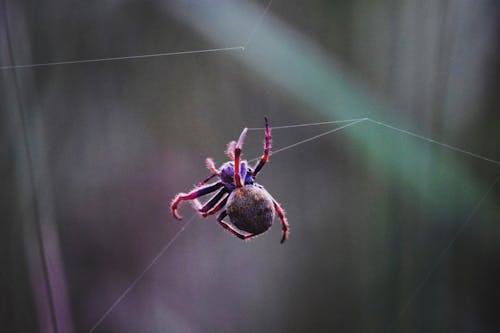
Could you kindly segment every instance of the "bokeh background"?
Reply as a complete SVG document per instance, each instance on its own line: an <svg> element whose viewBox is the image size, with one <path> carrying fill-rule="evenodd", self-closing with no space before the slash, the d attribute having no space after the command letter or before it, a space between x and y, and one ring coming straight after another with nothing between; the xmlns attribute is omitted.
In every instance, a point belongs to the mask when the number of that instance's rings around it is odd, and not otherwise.
<svg viewBox="0 0 500 333"><path fill-rule="evenodd" d="M255 1L189 0L145 1L130 0L67 1L2 0L0 10L0 172L1 180L0 267L0 331L6 332L115 332L497 332L499 328L500 183L500 99L500 4L494 0L452 0ZM277 153L262 172L259 181L284 205L291 225L291 238L281 246L279 222L257 239L244 243L220 228L213 217L205 219L195 216L188 203L180 208L185 221L176 221L169 215L169 202L177 192L188 190L207 175L203 160L210 155L220 166L226 143L236 138L244 126L261 128L265 114L275 126L367 117L487 157L482 159L367 121ZM341 125L333 124L272 131L275 151ZM21 65L233 47L229 50L136 59L31 67ZM251 131L243 153L249 160L261 154L263 133Z"/></svg>

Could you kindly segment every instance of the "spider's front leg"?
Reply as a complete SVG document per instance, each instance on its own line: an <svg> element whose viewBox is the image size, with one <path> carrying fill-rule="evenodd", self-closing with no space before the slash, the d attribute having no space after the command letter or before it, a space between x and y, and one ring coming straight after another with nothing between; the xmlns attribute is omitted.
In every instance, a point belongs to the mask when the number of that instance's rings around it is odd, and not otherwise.
<svg viewBox="0 0 500 333"><path fill-rule="evenodd" d="M177 219L181 220L183 218L177 213L178 206L181 201L188 200L192 200L199 197L215 191L224 186L220 181L216 183L207 185L202 187L196 188L190 192L186 194L187 193L180 193L176 195L172 202L170 207L172 215Z"/></svg>
<svg viewBox="0 0 500 333"><path fill-rule="evenodd" d="M242 187L243 185L241 178L240 161L241 150L243 145L244 140L248 129L244 128L234 149L234 182L236 187Z"/></svg>
<svg viewBox="0 0 500 333"><path fill-rule="evenodd" d="M198 184L198 186L202 186L204 185L214 177L219 175L219 173L215 165L214 161L210 158L206 158L205 163L206 163L206 167L210 170L211 174L210 176L209 176Z"/></svg>
<svg viewBox="0 0 500 333"><path fill-rule="evenodd" d="M255 177L262 168L267 162L269 157L271 146L271 138L272 140L271 132L269 126L268 118L266 116L265 118L265 131L264 148L264 152L255 168L254 169L253 176Z"/></svg>

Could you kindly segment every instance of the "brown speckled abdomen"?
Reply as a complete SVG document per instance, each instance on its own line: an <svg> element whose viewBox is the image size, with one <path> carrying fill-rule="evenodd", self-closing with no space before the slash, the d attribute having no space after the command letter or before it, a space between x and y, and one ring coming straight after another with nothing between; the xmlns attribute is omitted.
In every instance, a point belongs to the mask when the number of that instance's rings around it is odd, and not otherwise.
<svg viewBox="0 0 500 333"><path fill-rule="evenodd" d="M266 190L254 185L247 185L236 189L230 194L226 207L227 214L230 217L231 223L239 229L254 234L259 234L265 232L272 224L274 217L275 211L272 197L268 194Z"/></svg>

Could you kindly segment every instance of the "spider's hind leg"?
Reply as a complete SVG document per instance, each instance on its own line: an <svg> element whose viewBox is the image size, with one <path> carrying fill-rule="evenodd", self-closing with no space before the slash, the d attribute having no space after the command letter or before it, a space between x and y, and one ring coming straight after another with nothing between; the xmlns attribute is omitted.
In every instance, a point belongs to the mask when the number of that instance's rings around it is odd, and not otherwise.
<svg viewBox="0 0 500 333"><path fill-rule="evenodd" d="M273 202L276 213L277 211L278 216L280 219L282 227L282 238L280 242L281 243L282 243L288 238L289 234L289 225L284 211L277 201L276 202L273 198Z"/></svg>
<svg viewBox="0 0 500 333"><path fill-rule="evenodd" d="M250 238L256 236L255 234L248 234L246 235L241 233L237 230L224 221L223 220L227 215L227 214L226 210L225 210L221 212L217 218L217 220L222 227L227 230L234 235L239 238L245 240Z"/></svg>

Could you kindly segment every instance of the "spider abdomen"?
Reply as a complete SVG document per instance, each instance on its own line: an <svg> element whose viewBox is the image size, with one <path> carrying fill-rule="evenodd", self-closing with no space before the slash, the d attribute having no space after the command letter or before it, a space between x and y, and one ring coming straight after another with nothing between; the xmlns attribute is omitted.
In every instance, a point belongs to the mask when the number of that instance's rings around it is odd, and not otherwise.
<svg viewBox="0 0 500 333"><path fill-rule="evenodd" d="M226 210L232 224L241 230L254 234L259 234L265 232L272 224L275 212L272 198L266 190L256 185L246 185L236 189L229 196L226 206Z"/></svg>

